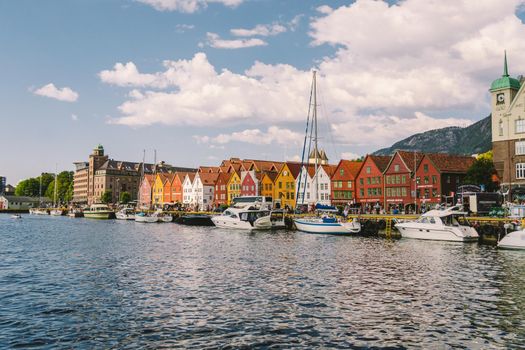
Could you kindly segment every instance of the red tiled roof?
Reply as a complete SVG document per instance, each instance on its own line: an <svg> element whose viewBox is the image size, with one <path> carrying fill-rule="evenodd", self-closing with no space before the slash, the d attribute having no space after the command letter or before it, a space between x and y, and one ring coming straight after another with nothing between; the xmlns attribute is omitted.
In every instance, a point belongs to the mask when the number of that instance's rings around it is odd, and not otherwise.
<svg viewBox="0 0 525 350"><path fill-rule="evenodd" d="M366 156L368 157L372 160L379 170L380 172L384 172L386 169L392 157L390 156L383 156L371 155Z"/></svg>
<svg viewBox="0 0 525 350"><path fill-rule="evenodd" d="M406 165L408 168L408 170L412 172L419 164L424 155L425 154L420 152L406 151L400 150L396 152L400 157ZM414 165L414 161L416 162Z"/></svg>
<svg viewBox="0 0 525 350"><path fill-rule="evenodd" d="M228 183L230 178L232 175L231 173L223 172L224 173L220 173L218 177L217 182L220 181L225 184L227 184Z"/></svg>
<svg viewBox="0 0 525 350"><path fill-rule="evenodd" d="M275 180L278 174L278 172L274 171L266 171L262 173L266 175L270 178L270 180L273 182L275 182Z"/></svg>
<svg viewBox="0 0 525 350"><path fill-rule="evenodd" d="M436 153L432 154L426 154L426 155L440 172L451 172L466 173L469 168L471 167L475 160L475 158L468 156L463 156L455 155L440 153Z"/></svg>
<svg viewBox="0 0 525 350"><path fill-rule="evenodd" d="M325 164L320 166L322 166L322 167L330 178L331 178L337 168L337 165Z"/></svg>
<svg viewBox="0 0 525 350"><path fill-rule="evenodd" d="M199 176L201 180L204 185L215 185L216 182L220 174L218 173L201 173L203 174L199 174Z"/></svg>

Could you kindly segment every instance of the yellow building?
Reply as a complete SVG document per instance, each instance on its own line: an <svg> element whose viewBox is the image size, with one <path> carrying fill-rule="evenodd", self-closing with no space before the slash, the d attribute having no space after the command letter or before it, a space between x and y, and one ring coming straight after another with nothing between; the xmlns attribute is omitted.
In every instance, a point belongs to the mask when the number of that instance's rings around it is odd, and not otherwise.
<svg viewBox="0 0 525 350"><path fill-rule="evenodd" d="M163 174L158 173L156 175L152 190L152 204L155 205L157 204L160 205L163 203L164 195L164 183L167 177Z"/></svg>
<svg viewBox="0 0 525 350"><path fill-rule="evenodd" d="M234 198L239 197L241 194L241 178L238 172L237 171L233 171L227 185L228 189L227 194L228 192L228 203L226 204L230 205L233 199Z"/></svg>
<svg viewBox="0 0 525 350"><path fill-rule="evenodd" d="M276 176L273 194L274 202L279 200L282 208L288 207L291 208L295 208L296 201L295 194L295 186L296 180L299 175L301 167L300 163L285 162Z"/></svg>
<svg viewBox="0 0 525 350"><path fill-rule="evenodd" d="M278 173L273 171L267 171L269 172L264 172L261 177L260 184L260 195L263 196L268 197L272 197L275 201L274 192L275 180L277 176Z"/></svg>

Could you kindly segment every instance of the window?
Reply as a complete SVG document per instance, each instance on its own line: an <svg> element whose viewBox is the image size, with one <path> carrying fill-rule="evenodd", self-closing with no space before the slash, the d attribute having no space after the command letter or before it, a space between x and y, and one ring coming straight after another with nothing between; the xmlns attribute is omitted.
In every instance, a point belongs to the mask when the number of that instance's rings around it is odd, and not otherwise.
<svg viewBox="0 0 525 350"><path fill-rule="evenodd" d="M391 188L387 188L386 191L386 193L387 197L391 197Z"/></svg>
<svg viewBox="0 0 525 350"><path fill-rule="evenodd" d="M525 177L525 163L517 163L516 166L516 178L519 179L524 179Z"/></svg>
<svg viewBox="0 0 525 350"><path fill-rule="evenodd" d="M499 120L498 127L499 132L499 136L503 136L503 121L501 120Z"/></svg>
<svg viewBox="0 0 525 350"><path fill-rule="evenodd" d="M360 190L360 196L363 197L364 197L364 190L362 187Z"/></svg>
<svg viewBox="0 0 525 350"><path fill-rule="evenodd" d="M525 119L519 119L515 121L515 132L518 133L525 133Z"/></svg>
<svg viewBox="0 0 525 350"><path fill-rule="evenodd" d="M402 175L401 182L403 184L407 183L406 182L406 175Z"/></svg>
<svg viewBox="0 0 525 350"><path fill-rule="evenodd" d="M428 184L429 182L429 178L430 177L426 176L424 178L424 184Z"/></svg>
<svg viewBox="0 0 525 350"><path fill-rule="evenodd" d="M370 174L371 172L371 167L369 166L367 166L366 171L367 174Z"/></svg>
<svg viewBox="0 0 525 350"><path fill-rule="evenodd" d="M370 185L371 184L371 180L370 177L367 177L367 184Z"/></svg>
<svg viewBox="0 0 525 350"><path fill-rule="evenodd" d="M344 176L344 169L340 169L340 175L343 176Z"/></svg>
<svg viewBox="0 0 525 350"><path fill-rule="evenodd" d="M437 176L436 175L432 175L432 184L436 184L437 182Z"/></svg>
<svg viewBox="0 0 525 350"><path fill-rule="evenodd" d="M524 155L525 153L525 141L517 141L515 144L515 154L518 155Z"/></svg>
<svg viewBox="0 0 525 350"><path fill-rule="evenodd" d="M402 196L406 196L407 194L407 189L408 188L404 187L402 189Z"/></svg>
<svg viewBox="0 0 525 350"><path fill-rule="evenodd" d="M429 169L428 164L424 164L423 169L425 173L429 171Z"/></svg>
<svg viewBox="0 0 525 350"><path fill-rule="evenodd" d="M399 165L397 164L395 165L394 166L394 171L397 172L399 171Z"/></svg>
<svg viewBox="0 0 525 350"><path fill-rule="evenodd" d="M352 188L352 181L348 181L347 184L347 186L349 189Z"/></svg>
<svg viewBox="0 0 525 350"><path fill-rule="evenodd" d="M363 178L360 178L359 180L361 186L362 184L363 186L364 182Z"/></svg>

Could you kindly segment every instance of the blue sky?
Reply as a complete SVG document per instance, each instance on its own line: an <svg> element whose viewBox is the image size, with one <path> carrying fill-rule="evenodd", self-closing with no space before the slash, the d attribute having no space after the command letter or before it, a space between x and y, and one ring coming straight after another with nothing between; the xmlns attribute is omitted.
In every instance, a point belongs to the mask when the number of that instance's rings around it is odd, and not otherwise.
<svg viewBox="0 0 525 350"><path fill-rule="evenodd" d="M525 31L522 21L521 0L480 3L476 1L429 1L409 0L395 5L365 0L353 1L193 0L71 0L39 1L0 1L0 120L2 125L4 150L0 155L0 175L8 176L9 183L56 168L72 170L72 162L85 160L93 147L101 142L112 159L139 161L145 148L149 162L153 160L153 149L157 150L158 158L179 166L213 165L230 156L278 160L295 159L299 156L307 108L309 82L312 68L319 69L322 143L332 160L366 154L413 133L448 125L466 125L489 114L487 86L501 74L503 48L508 50L511 75L525 74L525 44L521 43Z"/></svg>

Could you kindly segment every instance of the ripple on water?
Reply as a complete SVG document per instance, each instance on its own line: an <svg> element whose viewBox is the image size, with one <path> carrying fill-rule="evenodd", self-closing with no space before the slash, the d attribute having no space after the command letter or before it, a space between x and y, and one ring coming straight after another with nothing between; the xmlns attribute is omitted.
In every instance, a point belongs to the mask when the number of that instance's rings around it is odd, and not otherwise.
<svg viewBox="0 0 525 350"><path fill-rule="evenodd" d="M16 221L0 215L0 348L256 348L373 347L406 348L518 348L525 342L525 252L506 252L483 246L405 240L395 241L354 237L317 236L291 232L261 233L234 232L212 228L184 227L173 224L143 225L127 222L44 217L28 217Z"/></svg>

